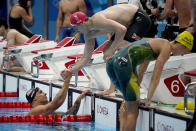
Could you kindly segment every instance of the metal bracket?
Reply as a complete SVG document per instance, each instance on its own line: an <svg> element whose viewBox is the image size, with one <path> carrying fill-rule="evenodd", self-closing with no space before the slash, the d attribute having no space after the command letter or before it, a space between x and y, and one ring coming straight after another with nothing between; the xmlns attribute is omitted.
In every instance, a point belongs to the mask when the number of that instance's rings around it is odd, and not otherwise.
<svg viewBox="0 0 196 131"><path fill-rule="evenodd" d="M44 61L50 61L52 57L53 54L51 53L49 54L43 54L39 56L36 58L35 57L31 63L31 76L37 78L39 77L39 71L40 73L39 68L40 63L42 63ZM35 61L37 60L38 63L36 64L33 62ZM36 73L34 73L34 68L36 68Z"/></svg>
<svg viewBox="0 0 196 131"><path fill-rule="evenodd" d="M192 96L189 92L189 90L194 84L195 86L192 88L196 88L196 83L196 82L192 82L192 83L187 84L185 88L184 97L184 106L185 112L189 115L193 115L193 112L190 112L188 109L188 98L194 98L193 93Z"/></svg>
<svg viewBox="0 0 196 131"><path fill-rule="evenodd" d="M21 49L16 49L14 50L8 50L8 52L4 55L3 59L2 68L6 70L8 73L10 69L10 62L12 61L11 58L14 57L20 53L21 53Z"/></svg>

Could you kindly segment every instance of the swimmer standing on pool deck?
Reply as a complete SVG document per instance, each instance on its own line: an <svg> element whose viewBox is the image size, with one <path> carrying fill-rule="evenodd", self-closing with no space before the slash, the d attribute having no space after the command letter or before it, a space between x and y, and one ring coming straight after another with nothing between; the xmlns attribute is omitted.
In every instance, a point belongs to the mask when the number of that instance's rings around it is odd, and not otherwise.
<svg viewBox="0 0 196 131"><path fill-rule="evenodd" d="M191 51L193 47L193 35L187 31L185 31L178 35L175 41L170 42L167 40L159 38L152 39L148 41L149 40L140 40L132 43L127 46L119 51L109 59L108 59L106 67L108 75L114 84L116 88L120 90L124 97L127 109L127 115L119 115L127 117L120 118L121 126L121 130L125 131L129 130L134 131L136 127L136 122L138 114L138 109L140 92L139 83L142 81L143 75L147 68L150 61L156 60L155 66L151 80L148 90L147 100L145 104L148 106L151 102L151 99L159 83L163 67L169 58L171 53L175 56L178 55L182 55L187 52ZM104 47L105 54L107 54L109 50L110 45L109 44ZM141 65L137 71L137 65Z"/></svg>

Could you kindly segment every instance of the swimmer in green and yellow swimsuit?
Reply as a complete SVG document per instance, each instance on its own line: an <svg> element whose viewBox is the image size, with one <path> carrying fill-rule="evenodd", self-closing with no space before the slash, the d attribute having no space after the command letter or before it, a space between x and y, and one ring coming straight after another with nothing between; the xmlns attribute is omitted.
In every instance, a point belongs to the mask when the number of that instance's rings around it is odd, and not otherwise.
<svg viewBox="0 0 196 131"><path fill-rule="evenodd" d="M114 55L108 59L105 60L107 61L106 68L107 72L115 87L119 89L123 95L126 104L127 110L126 115L121 116L127 116L120 119L123 124L121 128L123 130L135 130L137 117L138 116L139 94L140 96L139 80L141 81L143 76L141 72L145 72L150 61L156 60L155 66L151 80L148 90L147 100L145 104L150 106L151 99L157 86L158 86L164 64L166 63L172 53L174 56L178 55L182 55L185 53L190 51L193 47L193 39L194 39L192 34L186 31L185 31L178 35L175 41L170 42L167 40L159 38L152 39L148 41L144 40L141 40L131 43L119 51ZM110 45L106 45L104 48L104 56L109 54L107 49L110 48ZM140 65L138 70L140 70L140 75L137 71L137 66Z"/></svg>

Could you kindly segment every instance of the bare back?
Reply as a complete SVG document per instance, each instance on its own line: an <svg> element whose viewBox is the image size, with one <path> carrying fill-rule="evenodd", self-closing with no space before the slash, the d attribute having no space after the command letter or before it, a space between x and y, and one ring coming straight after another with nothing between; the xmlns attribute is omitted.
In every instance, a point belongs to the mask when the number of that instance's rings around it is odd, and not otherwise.
<svg viewBox="0 0 196 131"><path fill-rule="evenodd" d="M174 2L176 9L178 13L179 23L180 28L187 28L189 26L191 19L191 11L190 0L174 0Z"/></svg>
<svg viewBox="0 0 196 131"><path fill-rule="evenodd" d="M25 42L27 42L29 38L15 30L16 29L10 29L7 35L8 46L9 45L18 45L25 44Z"/></svg>
<svg viewBox="0 0 196 131"><path fill-rule="evenodd" d="M70 18L73 13L79 11L85 12L86 14L86 7L84 1L85 0L61 0L60 3L60 7L62 12L64 16L63 27L70 27Z"/></svg>
<svg viewBox="0 0 196 131"><path fill-rule="evenodd" d="M96 14L101 14L105 16L108 19L110 19L120 23L121 24L127 27L131 24L136 12L137 12L138 9L139 8L134 5L130 4L117 4L119 5L115 5L108 8Z"/></svg>
<svg viewBox="0 0 196 131"><path fill-rule="evenodd" d="M20 14L21 9L24 9L18 4L17 4L13 6L10 12L10 16L14 18L18 18L22 16Z"/></svg>

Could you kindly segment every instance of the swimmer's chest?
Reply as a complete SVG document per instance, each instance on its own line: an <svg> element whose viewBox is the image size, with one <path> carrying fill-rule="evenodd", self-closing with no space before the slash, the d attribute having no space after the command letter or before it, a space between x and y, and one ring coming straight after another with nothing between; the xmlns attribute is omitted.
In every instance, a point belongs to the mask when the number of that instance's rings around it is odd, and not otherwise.
<svg viewBox="0 0 196 131"><path fill-rule="evenodd" d="M64 14L66 14L71 13L71 14L77 11L79 11L79 9L81 5L79 5L79 3L75 0L71 1L67 0L64 2L63 2L61 7Z"/></svg>

